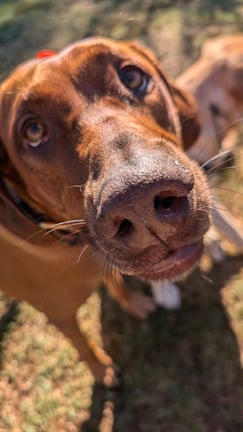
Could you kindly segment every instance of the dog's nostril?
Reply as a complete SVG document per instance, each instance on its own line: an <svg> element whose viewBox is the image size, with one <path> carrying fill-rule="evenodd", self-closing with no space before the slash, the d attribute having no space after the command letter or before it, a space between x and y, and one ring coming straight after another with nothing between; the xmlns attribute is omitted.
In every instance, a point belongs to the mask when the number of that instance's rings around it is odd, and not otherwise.
<svg viewBox="0 0 243 432"><path fill-rule="evenodd" d="M172 194L166 193L168 194L163 193L156 195L154 198L154 208L156 213L161 217L171 217L182 218L186 216L188 212L189 208L189 205L187 196L173 196Z"/></svg>
<svg viewBox="0 0 243 432"><path fill-rule="evenodd" d="M155 196L154 201L154 206L155 210L161 211L160 210L168 209L168 211L172 207L176 197L170 196L163 197L158 195L159 196Z"/></svg>
<svg viewBox="0 0 243 432"><path fill-rule="evenodd" d="M123 219L120 223L117 231L116 236L121 238L122 237L126 237L130 235L133 230L133 226L132 222L131 222L127 219Z"/></svg>

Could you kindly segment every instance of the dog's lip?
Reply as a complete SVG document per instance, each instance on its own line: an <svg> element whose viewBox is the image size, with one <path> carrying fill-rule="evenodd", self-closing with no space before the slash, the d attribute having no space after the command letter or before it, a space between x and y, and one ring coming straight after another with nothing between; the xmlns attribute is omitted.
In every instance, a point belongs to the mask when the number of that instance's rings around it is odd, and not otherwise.
<svg viewBox="0 0 243 432"><path fill-rule="evenodd" d="M148 270L146 269L137 276L147 280L154 280L171 279L175 280L181 278L193 269L201 257L203 252L203 241L198 241L198 242L178 248L178 249L173 251L167 258L164 258L159 262L151 266Z"/></svg>

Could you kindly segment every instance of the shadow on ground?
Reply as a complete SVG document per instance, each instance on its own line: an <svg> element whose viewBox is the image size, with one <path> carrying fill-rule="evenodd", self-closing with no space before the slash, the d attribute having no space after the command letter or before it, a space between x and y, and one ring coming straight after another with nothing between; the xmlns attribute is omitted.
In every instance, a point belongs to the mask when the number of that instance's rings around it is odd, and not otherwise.
<svg viewBox="0 0 243 432"><path fill-rule="evenodd" d="M174 314L159 310L144 322L140 322L124 314L115 303L102 292L102 327L106 348L121 369L122 373L120 390L112 392L98 386L94 388L90 420L81 427L82 432L108 431L119 432L152 432L235 432L241 430L243 422L242 404L243 398L242 373L240 363L240 356L235 335L232 330L228 314L221 301L221 290L242 267L242 256L237 257L227 257L227 265L216 266L207 276L207 282L199 271L189 278L186 284L182 285L183 297L183 308Z"/></svg>

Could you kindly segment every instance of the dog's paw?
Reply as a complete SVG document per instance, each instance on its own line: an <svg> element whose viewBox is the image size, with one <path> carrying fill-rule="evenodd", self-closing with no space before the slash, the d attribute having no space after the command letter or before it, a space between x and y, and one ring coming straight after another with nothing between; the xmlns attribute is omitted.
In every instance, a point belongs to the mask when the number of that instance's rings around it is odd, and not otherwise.
<svg viewBox="0 0 243 432"><path fill-rule="evenodd" d="M119 376L120 378L120 372L117 366L113 363L113 364L107 367L106 366L105 372L103 376L102 384L106 387L110 389L116 389L120 387L120 381Z"/></svg>
<svg viewBox="0 0 243 432"><path fill-rule="evenodd" d="M180 308L181 306L181 294L179 289L176 284L172 283L171 281L165 280L163 281L152 281L151 284L151 289L154 300L156 304L157 305L163 307L168 310L175 310Z"/></svg>
<svg viewBox="0 0 243 432"><path fill-rule="evenodd" d="M103 349L99 347L96 347L93 353L92 358L89 358L88 365L92 373L96 383L102 385L109 388L118 388L120 383L119 379L119 375L120 375L118 366L114 363L109 355L105 353Z"/></svg>
<svg viewBox="0 0 243 432"><path fill-rule="evenodd" d="M96 384L98 384L102 386L104 386L110 389L114 389L119 388L120 384L120 378L119 380L120 375L118 367L113 363L109 364L111 365L95 365L95 368L92 367L94 366L89 364L89 368L90 368L95 380Z"/></svg>

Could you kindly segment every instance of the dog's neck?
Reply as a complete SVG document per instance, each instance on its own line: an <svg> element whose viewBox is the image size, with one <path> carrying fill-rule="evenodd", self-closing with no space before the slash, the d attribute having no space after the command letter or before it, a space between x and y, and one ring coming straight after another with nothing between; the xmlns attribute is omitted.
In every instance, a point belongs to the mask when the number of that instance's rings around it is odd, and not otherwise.
<svg viewBox="0 0 243 432"><path fill-rule="evenodd" d="M45 218L43 214L34 210L34 205L33 207L27 203L27 201L22 198L16 191L8 181L3 180L4 185L6 192L11 200L16 206L24 216L25 216L36 225L40 227L41 227L45 220Z"/></svg>

